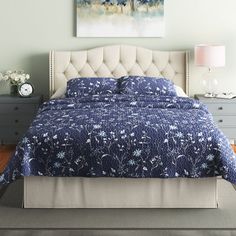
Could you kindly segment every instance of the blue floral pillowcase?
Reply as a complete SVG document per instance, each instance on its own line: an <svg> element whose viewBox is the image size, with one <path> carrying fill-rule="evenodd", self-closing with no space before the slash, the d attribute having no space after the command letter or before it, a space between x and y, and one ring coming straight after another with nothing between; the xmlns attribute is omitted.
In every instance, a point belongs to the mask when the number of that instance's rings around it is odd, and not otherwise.
<svg viewBox="0 0 236 236"><path fill-rule="evenodd" d="M170 96L177 96L175 88L173 82L167 79L163 78L152 77L140 76L125 76L120 79L120 91L122 94L145 95L155 95L159 96L163 95Z"/></svg>
<svg viewBox="0 0 236 236"><path fill-rule="evenodd" d="M121 93L121 94L138 95L154 95L159 96L163 95L172 96L177 96L175 88L173 82L167 79L163 78L152 77L140 76L125 76L118 79L114 78L106 77L86 77L76 78L69 80L67 84L66 97L82 97L90 95L101 95Z"/></svg>
<svg viewBox="0 0 236 236"><path fill-rule="evenodd" d="M82 97L90 95L96 95L113 94L118 92L118 83L117 79L113 78L93 77L83 77L79 78L76 78L69 80L67 84L66 97Z"/></svg>

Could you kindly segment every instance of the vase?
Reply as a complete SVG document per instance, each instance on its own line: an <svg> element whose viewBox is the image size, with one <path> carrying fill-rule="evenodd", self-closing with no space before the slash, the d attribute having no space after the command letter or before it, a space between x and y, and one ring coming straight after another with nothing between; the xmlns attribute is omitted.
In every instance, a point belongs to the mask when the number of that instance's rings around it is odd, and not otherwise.
<svg viewBox="0 0 236 236"><path fill-rule="evenodd" d="M18 94L18 86L16 85L11 85L10 90L10 94L13 96L17 96Z"/></svg>

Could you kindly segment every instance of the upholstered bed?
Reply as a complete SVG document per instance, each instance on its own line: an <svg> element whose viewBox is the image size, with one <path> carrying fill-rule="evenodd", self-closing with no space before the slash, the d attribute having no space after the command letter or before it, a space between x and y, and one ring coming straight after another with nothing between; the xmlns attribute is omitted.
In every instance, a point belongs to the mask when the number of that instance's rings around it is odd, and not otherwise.
<svg viewBox="0 0 236 236"><path fill-rule="evenodd" d="M165 77L173 81L177 85L181 87L189 95L189 51L157 51L139 47L122 45L116 45L114 46L109 46L80 51L50 51L50 77L49 92L51 96L60 88L66 86L67 81L75 77L119 77L127 75L141 75L159 77L157 76Z"/></svg>
<svg viewBox="0 0 236 236"><path fill-rule="evenodd" d="M131 179L97 178L93 179L76 177L72 179L65 178L29 177L25 177L24 182L24 207L29 208L45 207L48 208L66 207L79 208L132 208L130 207L141 208L155 207L164 208L217 208L217 178L195 179ZM180 86L189 95L189 53L186 51L154 51L144 48L120 45L96 48L91 50L75 51L51 51L50 56L50 95L52 95L59 89L65 86L68 80L75 77L118 77L126 75L135 75L162 76L172 80L175 84Z"/></svg>
<svg viewBox="0 0 236 236"><path fill-rule="evenodd" d="M215 125L211 115L203 104L188 97L189 82L188 65L189 53L184 51L155 51L134 46L116 45L75 52L65 51L51 51L50 56L50 94L53 98L43 104L30 128L17 147L16 152L8 166L0 177L0 183L7 184L24 175L24 207L29 208L150 208L154 207L167 208L217 208L217 176L221 176L232 183L236 183L236 165L235 156L225 136Z"/></svg>

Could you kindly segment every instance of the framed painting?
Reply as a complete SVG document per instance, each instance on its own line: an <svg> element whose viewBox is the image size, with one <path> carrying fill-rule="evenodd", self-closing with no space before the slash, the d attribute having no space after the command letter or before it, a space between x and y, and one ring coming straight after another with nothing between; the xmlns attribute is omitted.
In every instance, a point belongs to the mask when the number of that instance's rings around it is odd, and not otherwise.
<svg viewBox="0 0 236 236"><path fill-rule="evenodd" d="M164 0L76 0L77 37L163 37L165 29L164 14Z"/></svg>

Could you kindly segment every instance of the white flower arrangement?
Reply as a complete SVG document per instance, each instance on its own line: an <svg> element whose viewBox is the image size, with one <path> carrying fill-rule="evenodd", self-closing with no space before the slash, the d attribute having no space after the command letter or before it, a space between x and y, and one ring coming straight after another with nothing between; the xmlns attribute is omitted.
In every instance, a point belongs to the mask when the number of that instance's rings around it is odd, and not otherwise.
<svg viewBox="0 0 236 236"><path fill-rule="evenodd" d="M19 71L16 70L14 71L9 70L3 73L0 73L0 81L9 81L11 85L19 85L26 82L26 81L30 79L30 75L25 73L23 70L19 70Z"/></svg>

